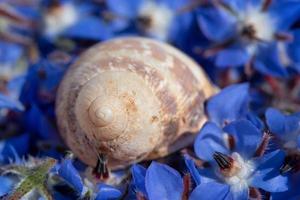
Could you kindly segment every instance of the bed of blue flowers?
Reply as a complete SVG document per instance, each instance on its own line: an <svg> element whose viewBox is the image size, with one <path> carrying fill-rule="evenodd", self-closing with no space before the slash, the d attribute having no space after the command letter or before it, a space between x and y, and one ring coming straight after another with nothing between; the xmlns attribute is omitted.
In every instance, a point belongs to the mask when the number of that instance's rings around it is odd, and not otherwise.
<svg viewBox="0 0 300 200"><path fill-rule="evenodd" d="M300 199L300 8L300 0L89 0L1 0L0 6L0 199L42 199L46 200L89 199L103 200L114 199L159 200L241 200L253 199L292 200ZM136 35L154 38L171 44L195 59L205 70L216 85L221 88L220 92L206 102L206 112L209 120L202 128L193 144L173 154L161 159L134 164L130 168L111 172L108 179L100 181L90 175L89 167L80 162L64 144L59 136L55 121L54 105L57 87L68 66L76 60L80 53L92 45L105 40L124 35Z"/></svg>

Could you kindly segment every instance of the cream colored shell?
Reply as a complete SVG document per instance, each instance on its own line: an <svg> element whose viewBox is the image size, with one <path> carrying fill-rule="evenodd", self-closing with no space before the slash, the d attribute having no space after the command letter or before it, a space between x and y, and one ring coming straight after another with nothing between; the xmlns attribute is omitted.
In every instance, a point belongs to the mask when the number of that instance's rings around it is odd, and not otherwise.
<svg viewBox="0 0 300 200"><path fill-rule="evenodd" d="M56 104L57 121L60 132L64 140L71 149L82 161L91 166L95 166L97 162L97 154L103 153L108 157L109 167L114 168L119 168L141 160L164 156L177 150L191 143L196 133L201 127L206 119L203 108L205 99L214 94L215 90L205 74L197 64L178 50L166 44L149 39L134 37L116 39L101 43L87 50L70 68L66 74L59 88Z"/></svg>

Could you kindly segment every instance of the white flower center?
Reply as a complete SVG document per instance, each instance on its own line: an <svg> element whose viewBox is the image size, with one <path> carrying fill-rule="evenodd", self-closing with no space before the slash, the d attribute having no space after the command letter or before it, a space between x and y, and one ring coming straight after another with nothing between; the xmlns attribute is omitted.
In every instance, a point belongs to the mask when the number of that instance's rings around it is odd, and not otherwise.
<svg viewBox="0 0 300 200"><path fill-rule="evenodd" d="M59 7L54 8L45 14L44 21L44 34L47 36L51 37L56 36L72 25L77 21L79 17L77 12L75 6L71 4L64 4Z"/></svg>
<svg viewBox="0 0 300 200"><path fill-rule="evenodd" d="M174 15L173 11L166 6L161 4L158 4L152 1L146 1L141 7L139 11L139 16L149 18L150 22L150 26L148 27L147 28L146 32L150 35L155 37L158 39L162 40L166 40L168 35L169 29L171 22L173 19Z"/></svg>
<svg viewBox="0 0 300 200"><path fill-rule="evenodd" d="M244 15L242 16L241 17L244 28L246 26L252 26L255 31L255 33L256 37L262 40L266 41L270 41L273 39L274 31L275 31L274 24L275 26L274 21L267 12L262 12L259 7L255 7L249 6Z"/></svg>
<svg viewBox="0 0 300 200"><path fill-rule="evenodd" d="M275 22L267 12L262 12L260 7L258 7L248 6L245 12L240 13L238 17L240 24L239 28L241 31L247 29L251 29L247 31L253 32L254 33L249 33L254 35L255 39L256 39L267 42L272 41L274 36L275 30ZM257 41L255 40L251 40L251 41L247 46L247 50L250 55L254 55L256 51L257 47Z"/></svg>
<svg viewBox="0 0 300 200"><path fill-rule="evenodd" d="M248 181L250 176L254 170L254 167L252 163L248 161L245 161L238 153L234 152L232 155L232 158L237 162L240 167L240 169L235 175L230 177L226 177L225 180L231 187L233 190L234 191L240 191L246 188L248 188Z"/></svg>

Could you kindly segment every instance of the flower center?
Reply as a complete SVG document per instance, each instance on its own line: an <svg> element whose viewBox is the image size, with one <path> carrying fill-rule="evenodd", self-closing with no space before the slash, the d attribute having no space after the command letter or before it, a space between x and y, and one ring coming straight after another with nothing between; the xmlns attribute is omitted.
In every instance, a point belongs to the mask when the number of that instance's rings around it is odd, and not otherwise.
<svg viewBox="0 0 300 200"><path fill-rule="evenodd" d="M252 164L249 162L244 161L242 157L237 153L234 153L230 156L228 156L219 152L214 153L214 158L218 165L220 169L220 171L224 178L225 182L229 184L233 189L234 190L239 191L247 187L248 187L248 179L254 169Z"/></svg>
<svg viewBox="0 0 300 200"><path fill-rule="evenodd" d="M169 28L172 20L174 16L174 14L172 10L165 6L151 1L146 1L141 7L139 11L139 16L137 19L138 24L142 30L146 32L148 34L162 40L166 40L168 35Z"/></svg>
<svg viewBox="0 0 300 200"><path fill-rule="evenodd" d="M75 24L78 19L78 14L76 9L74 5L66 3L61 5L49 8L45 15L44 19L44 24L45 28L44 33L48 36L52 37L57 35L64 31L67 28Z"/></svg>
<svg viewBox="0 0 300 200"><path fill-rule="evenodd" d="M241 35L247 38L248 39L253 40L270 41L273 39L274 33L274 23L273 21L267 12L263 12L260 8L254 7L248 7L248 8L243 16L240 16L241 20Z"/></svg>

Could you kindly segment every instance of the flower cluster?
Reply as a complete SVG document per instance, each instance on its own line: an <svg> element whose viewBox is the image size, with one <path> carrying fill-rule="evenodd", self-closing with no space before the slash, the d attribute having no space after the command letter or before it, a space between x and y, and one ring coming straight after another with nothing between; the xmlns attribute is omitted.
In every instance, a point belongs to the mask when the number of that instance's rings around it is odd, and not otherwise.
<svg viewBox="0 0 300 200"><path fill-rule="evenodd" d="M153 200L162 199L181 200L256 199L300 199L300 192L297 187L300 183L300 32L300 2L295 0L115 0L2 0L0 6L0 197L6 199L94 199L98 200L119 199ZM116 37L129 35L148 37L168 43L178 48L196 60L220 89L219 93L208 100L205 106L208 120L199 132L192 144L181 151L154 161L144 161L127 169L110 172L108 179L102 180L95 178L91 169L69 154L65 155L68 149L61 140L55 122L56 118L54 108L57 88L66 70L83 51L96 43Z"/></svg>
<svg viewBox="0 0 300 200"><path fill-rule="evenodd" d="M203 33L211 42L211 47L205 50L205 54L210 56L215 55L215 66L222 67L247 65L255 69L264 74L275 76L286 76L287 72L286 67L290 67L298 70L297 61L294 56L296 54L297 48L293 40L297 40L297 33L298 29L293 27L293 25L299 17L299 12L300 6L299 2L291 0L284 1L280 0L276 1L217 1L217 2L197 10L197 16L200 27L202 27Z"/></svg>
<svg viewBox="0 0 300 200"><path fill-rule="evenodd" d="M132 169L134 190L138 196L142 196L148 199L239 199L259 199L266 198L279 199L285 196L290 196L290 198L299 198L300 193L297 192L295 184L299 183L299 153L300 119L299 112L288 116L273 108L267 109L265 115L265 123L250 110L251 97L248 84L238 84L227 87L218 94L210 99L207 104L207 112L210 118L200 131L195 141L194 146L195 157L193 153L184 153L184 158L186 166L186 171L182 178L175 170L164 165L153 162L147 170L140 166L133 166ZM156 170L157 175L153 173L154 166L159 169ZM170 173L166 179L162 174L164 173ZM153 181L157 183L150 187ZM226 105L224 105L224 99L226 99ZM159 195L154 197L151 195ZM163 190L163 192L156 192Z"/></svg>

